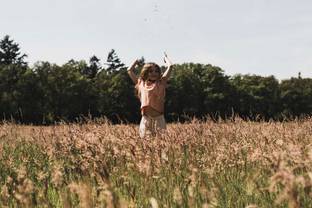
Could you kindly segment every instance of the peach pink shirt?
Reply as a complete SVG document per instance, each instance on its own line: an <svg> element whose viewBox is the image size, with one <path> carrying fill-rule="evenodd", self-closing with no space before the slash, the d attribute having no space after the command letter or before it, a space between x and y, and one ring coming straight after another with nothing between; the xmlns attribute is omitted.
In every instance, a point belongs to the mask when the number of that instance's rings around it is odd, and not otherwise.
<svg viewBox="0 0 312 208"><path fill-rule="evenodd" d="M151 107L162 114L164 112L165 92L166 84L166 80L164 79L157 81L148 86L146 84L143 80L139 78L138 82L135 86L138 91L139 96L141 103L141 111L144 107L149 106Z"/></svg>

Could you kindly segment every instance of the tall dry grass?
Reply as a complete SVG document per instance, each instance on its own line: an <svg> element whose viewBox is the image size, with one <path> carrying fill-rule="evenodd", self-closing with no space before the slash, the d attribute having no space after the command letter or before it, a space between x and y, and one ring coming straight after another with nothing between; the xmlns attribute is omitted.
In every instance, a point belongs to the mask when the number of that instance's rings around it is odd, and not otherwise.
<svg viewBox="0 0 312 208"><path fill-rule="evenodd" d="M177 123L168 125L167 134L157 138L139 139L137 125L112 125L107 122L94 121L83 124L63 124L47 127L26 126L7 123L0 125L0 207L144 207L294 207L312 207L311 191L312 179L312 119L288 122L245 122L236 117L235 121L203 122L195 120L186 124Z"/></svg>

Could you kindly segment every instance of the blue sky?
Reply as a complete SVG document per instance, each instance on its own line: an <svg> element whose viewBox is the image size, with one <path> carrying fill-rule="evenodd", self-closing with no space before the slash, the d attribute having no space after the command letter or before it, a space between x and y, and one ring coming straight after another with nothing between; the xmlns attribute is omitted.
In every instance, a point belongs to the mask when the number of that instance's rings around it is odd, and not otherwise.
<svg viewBox="0 0 312 208"><path fill-rule="evenodd" d="M128 65L136 58L144 56L147 61L152 61L162 64L163 51L167 52L174 63L195 62L220 66L228 76L238 73L244 74L273 75L279 79L283 79L298 75L299 70L303 77L312 77L312 1L306 0L238 0L234 1L226 0L103 0L33 0L21 1L13 0L7 1L1 0L0 23L0 38L7 34L20 44L22 51L28 54L27 60L32 64L37 61L47 61L59 64L63 64L72 58L76 60L87 60L93 55L98 56L104 62L109 51L114 48L122 61Z"/></svg>

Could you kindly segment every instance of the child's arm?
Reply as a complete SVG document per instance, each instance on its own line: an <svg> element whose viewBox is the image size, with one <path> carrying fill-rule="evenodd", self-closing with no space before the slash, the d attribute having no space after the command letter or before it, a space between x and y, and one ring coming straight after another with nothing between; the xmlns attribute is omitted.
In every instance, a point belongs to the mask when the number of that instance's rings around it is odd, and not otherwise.
<svg viewBox="0 0 312 208"><path fill-rule="evenodd" d="M137 84L138 80L138 78L133 71L136 66L138 62L138 60L135 60L131 66L127 69L127 71L130 77L134 83L135 84Z"/></svg>
<svg viewBox="0 0 312 208"><path fill-rule="evenodd" d="M172 69L172 63L169 59L166 53L165 54L164 60L167 65L167 69L166 70L162 76L162 79L168 80L170 76Z"/></svg>

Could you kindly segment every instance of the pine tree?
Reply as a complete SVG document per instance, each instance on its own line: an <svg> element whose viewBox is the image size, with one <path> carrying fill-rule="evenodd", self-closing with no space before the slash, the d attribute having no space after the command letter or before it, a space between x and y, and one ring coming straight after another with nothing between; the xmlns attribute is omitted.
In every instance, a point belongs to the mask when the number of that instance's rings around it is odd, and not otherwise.
<svg viewBox="0 0 312 208"><path fill-rule="evenodd" d="M107 63L105 64L109 66L108 67L106 70L110 73L118 70L119 68L124 67L124 63L121 63L121 62L114 49L112 49L109 53L107 59Z"/></svg>
<svg viewBox="0 0 312 208"><path fill-rule="evenodd" d="M19 44L15 43L14 40L10 39L9 35L7 35L1 40L0 41L0 65L5 65L16 64L22 66L27 66L27 62L24 61L24 57L25 58L28 56L25 54L21 54Z"/></svg>

